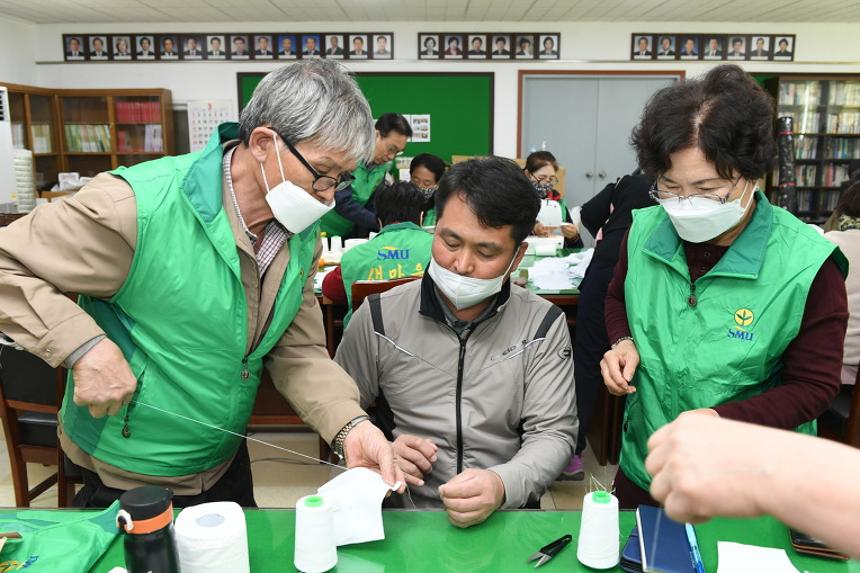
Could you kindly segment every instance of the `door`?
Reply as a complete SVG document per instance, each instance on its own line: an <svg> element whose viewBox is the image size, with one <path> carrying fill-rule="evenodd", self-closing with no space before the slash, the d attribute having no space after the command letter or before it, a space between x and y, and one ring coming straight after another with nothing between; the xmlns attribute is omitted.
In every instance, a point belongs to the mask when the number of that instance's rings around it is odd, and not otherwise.
<svg viewBox="0 0 860 573"><path fill-rule="evenodd" d="M679 76L629 75L537 75L526 74L523 78L521 156L525 157L532 151L543 147L552 152L566 169L565 194L569 206L581 205L601 190L606 184L636 169L636 157L629 143L631 131L638 122L645 104L656 91L676 81Z"/></svg>

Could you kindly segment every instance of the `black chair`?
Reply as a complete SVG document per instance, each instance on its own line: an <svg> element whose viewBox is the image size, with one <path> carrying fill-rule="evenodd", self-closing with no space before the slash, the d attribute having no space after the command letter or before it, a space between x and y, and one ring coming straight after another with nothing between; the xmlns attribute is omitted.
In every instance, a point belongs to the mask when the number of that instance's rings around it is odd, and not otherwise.
<svg viewBox="0 0 860 573"><path fill-rule="evenodd" d="M54 485L58 484L58 506L67 508L74 496L74 484L80 482L80 476L74 474L73 465L66 458L60 447L57 435L59 406L62 402L65 385L65 368L53 368L36 356L9 346L2 346L0 350L0 410L10 462L16 505L20 507L30 507L30 502ZM57 466L57 472L30 489L26 462Z"/></svg>

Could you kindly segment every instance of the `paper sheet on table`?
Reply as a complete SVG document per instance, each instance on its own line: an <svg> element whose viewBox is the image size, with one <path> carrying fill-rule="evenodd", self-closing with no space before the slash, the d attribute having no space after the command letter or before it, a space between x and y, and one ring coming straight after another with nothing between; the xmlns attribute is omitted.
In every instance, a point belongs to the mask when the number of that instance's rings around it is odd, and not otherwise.
<svg viewBox="0 0 860 573"><path fill-rule="evenodd" d="M545 290L562 290L572 288L572 283L568 273L568 263L562 258L545 258L537 261L528 271L530 280L538 289Z"/></svg>
<svg viewBox="0 0 860 573"><path fill-rule="evenodd" d="M342 473L319 488L318 493L332 502L335 544L339 546L348 544L359 543L384 539L384 533L381 504L387 493L398 488L398 483L393 487L386 484L378 474L366 468L354 468Z"/></svg>
<svg viewBox="0 0 860 573"><path fill-rule="evenodd" d="M594 252L593 248L568 255L564 260L566 260L570 266L569 271L570 278L581 281L592 259Z"/></svg>
<svg viewBox="0 0 860 573"><path fill-rule="evenodd" d="M547 227L559 227L562 222L562 214L561 207L559 202L546 199L541 201L540 210L537 217L538 222Z"/></svg>
<svg viewBox="0 0 860 573"><path fill-rule="evenodd" d="M790 561L785 550L748 545L730 542L718 542L718 568L717 573L800 573Z"/></svg>

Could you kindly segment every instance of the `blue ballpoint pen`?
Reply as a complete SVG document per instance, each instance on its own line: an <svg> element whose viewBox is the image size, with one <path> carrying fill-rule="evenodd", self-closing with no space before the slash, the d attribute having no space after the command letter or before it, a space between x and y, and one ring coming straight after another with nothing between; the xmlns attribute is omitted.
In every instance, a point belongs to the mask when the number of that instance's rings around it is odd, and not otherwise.
<svg viewBox="0 0 860 573"><path fill-rule="evenodd" d="M690 523L685 524L685 528L691 552L695 565L697 573L705 573L705 569L702 560L697 541L696 535L693 527Z"/></svg>

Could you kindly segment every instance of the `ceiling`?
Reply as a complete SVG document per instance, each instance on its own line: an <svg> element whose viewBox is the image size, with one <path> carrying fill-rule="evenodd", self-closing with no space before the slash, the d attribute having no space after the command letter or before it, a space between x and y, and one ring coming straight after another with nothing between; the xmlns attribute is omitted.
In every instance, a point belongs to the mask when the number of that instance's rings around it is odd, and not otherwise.
<svg viewBox="0 0 860 573"><path fill-rule="evenodd" d="M327 21L373 21L520 22L600 21L621 22L678 21L729 22L860 22L860 3L856 0L514 0L191 0L0 0L0 13L36 23L196 22Z"/></svg>

